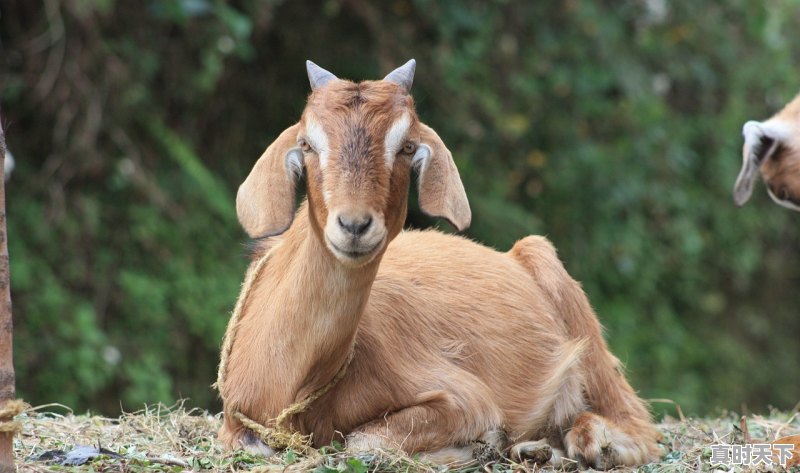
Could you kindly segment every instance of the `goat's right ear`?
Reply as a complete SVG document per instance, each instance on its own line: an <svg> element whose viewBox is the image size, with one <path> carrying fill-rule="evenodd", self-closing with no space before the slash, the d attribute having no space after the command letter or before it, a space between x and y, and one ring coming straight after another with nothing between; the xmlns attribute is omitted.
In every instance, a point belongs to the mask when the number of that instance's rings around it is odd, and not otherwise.
<svg viewBox="0 0 800 473"><path fill-rule="evenodd" d="M236 199L237 216L244 230L253 238L282 234L290 225L294 216L295 182L302 173L303 163L303 152L296 144L299 125L295 124L284 131L266 150L258 160L248 176L239 188Z"/></svg>
<svg viewBox="0 0 800 473"><path fill-rule="evenodd" d="M418 171L419 203L423 212L431 216L445 218L460 231L465 230L471 224L471 212L468 200L456 166L450 152L436 132L426 125L420 123L420 145L412 161L413 165Z"/></svg>
<svg viewBox="0 0 800 473"><path fill-rule="evenodd" d="M733 193L734 200L737 206L743 206L752 195L754 183L758 176L760 165L772 156L785 138L786 132L779 124L771 121L764 122L748 121L743 127L742 131L744 138L742 167L735 183Z"/></svg>

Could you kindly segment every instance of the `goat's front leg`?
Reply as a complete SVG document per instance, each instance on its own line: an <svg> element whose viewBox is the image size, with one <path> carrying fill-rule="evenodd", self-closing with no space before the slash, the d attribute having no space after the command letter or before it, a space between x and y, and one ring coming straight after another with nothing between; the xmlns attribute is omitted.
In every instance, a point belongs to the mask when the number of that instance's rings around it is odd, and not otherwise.
<svg viewBox="0 0 800 473"><path fill-rule="evenodd" d="M401 450L410 454L421 453L424 459L437 463L455 463L468 462L473 459L474 441L490 443L500 449L504 447L505 439L501 429L502 417L500 410L492 402L481 404L487 399L478 399L473 395L464 396L446 391L431 391L418 396L416 405L399 410L363 425L353 431L347 438L347 448L355 453L377 449Z"/></svg>
<svg viewBox="0 0 800 473"><path fill-rule="evenodd" d="M275 450L269 447L252 431L246 428L237 421L233 419L230 412L225 412L223 423L218 433L218 438L226 448L233 450L241 448L249 453L266 457L270 457L275 454Z"/></svg>

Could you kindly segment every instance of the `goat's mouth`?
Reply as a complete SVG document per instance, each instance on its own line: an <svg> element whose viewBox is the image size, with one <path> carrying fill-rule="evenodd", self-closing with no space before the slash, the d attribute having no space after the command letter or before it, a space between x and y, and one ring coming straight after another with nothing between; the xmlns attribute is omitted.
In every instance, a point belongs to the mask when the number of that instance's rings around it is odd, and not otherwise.
<svg viewBox="0 0 800 473"><path fill-rule="evenodd" d="M384 243L385 237L381 238L376 242L370 245L364 246L358 242L354 242L350 248L344 248L337 244L330 238L326 235L326 242L329 248L337 259L348 264L360 266L371 261L379 251Z"/></svg>

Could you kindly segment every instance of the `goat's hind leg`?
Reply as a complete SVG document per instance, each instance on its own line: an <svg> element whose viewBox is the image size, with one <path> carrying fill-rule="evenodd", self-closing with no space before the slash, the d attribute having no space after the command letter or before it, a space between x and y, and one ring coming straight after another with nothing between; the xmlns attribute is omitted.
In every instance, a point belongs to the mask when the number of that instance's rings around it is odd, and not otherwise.
<svg viewBox="0 0 800 473"><path fill-rule="evenodd" d="M420 453L423 459L439 464L467 463L474 460L474 442L492 443L495 448L500 449L504 447L505 438L500 427L502 423L501 411L489 399L478 399L475 392L458 394L445 391L431 391L418 396L417 403L359 427L347 437L347 449L354 452L360 452L378 449L401 450L411 454Z"/></svg>
<svg viewBox="0 0 800 473"><path fill-rule="evenodd" d="M509 254L525 267L558 312L570 338L587 340L587 351L581 362L582 382L582 393L590 412L582 412L566 425L557 423L565 428L572 427L563 440L569 457L599 468L625 465L632 466L654 461L661 453L657 443L659 435L652 422L645 403L638 397L625 378L618 359L611 354L604 339L600 323L579 283L571 278L564 267L551 243L542 237L528 237L516 243Z"/></svg>

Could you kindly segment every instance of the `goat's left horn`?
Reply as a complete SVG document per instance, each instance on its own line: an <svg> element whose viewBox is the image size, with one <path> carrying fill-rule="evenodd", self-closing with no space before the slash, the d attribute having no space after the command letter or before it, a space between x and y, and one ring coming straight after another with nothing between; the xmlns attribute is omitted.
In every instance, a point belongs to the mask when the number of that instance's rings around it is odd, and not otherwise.
<svg viewBox="0 0 800 473"><path fill-rule="evenodd" d="M317 89L323 86L332 80L337 79L337 77L328 71L320 67L308 59L306 62L307 72L312 91Z"/></svg>
<svg viewBox="0 0 800 473"><path fill-rule="evenodd" d="M415 72L416 60L412 59L388 74L383 80L395 83L403 87L408 92L410 91L412 86Z"/></svg>

